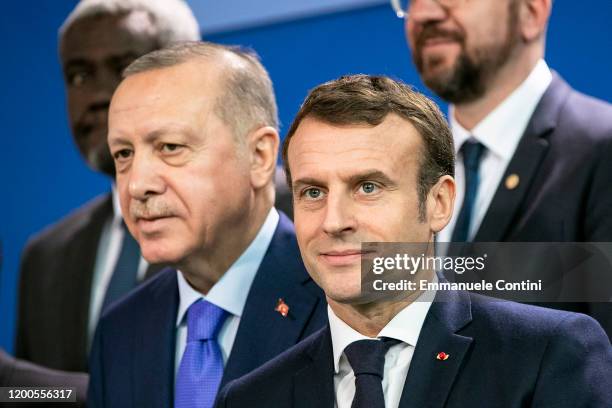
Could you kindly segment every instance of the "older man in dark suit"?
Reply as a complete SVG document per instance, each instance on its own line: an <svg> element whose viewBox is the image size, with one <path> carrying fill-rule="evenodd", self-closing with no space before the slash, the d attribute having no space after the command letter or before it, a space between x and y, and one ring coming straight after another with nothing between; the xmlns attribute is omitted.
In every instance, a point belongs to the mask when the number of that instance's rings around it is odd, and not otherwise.
<svg viewBox="0 0 612 408"><path fill-rule="evenodd" d="M283 153L294 196L294 210L297 240L308 272L324 290L328 301L328 326L247 376L229 383L218 396L217 408L250 407L408 408L425 407L605 407L612 398L612 348L600 325L588 316L487 298L459 290L443 290L446 282L437 276L432 266L424 266L398 276L417 286L386 290L370 278L368 260L389 253L381 242L407 242L422 248L415 254L408 246L407 254L433 256L434 234L444 228L452 214L454 195L452 135L435 104L405 85L384 77L350 76L315 87L304 102L285 139Z"/></svg>
<svg viewBox="0 0 612 408"><path fill-rule="evenodd" d="M458 158L456 170L457 198L454 215L449 224L437 237L438 242L478 241L483 242L608 242L612 241L612 135L612 105L574 91L559 75L551 71L544 60L546 30L553 0L504 0L480 2L410 0L392 2L406 21L406 32L415 64L425 84L443 99L451 103L450 118ZM610 303L551 304L588 313L599 320L612 338L612 308Z"/></svg>
<svg viewBox="0 0 612 408"><path fill-rule="evenodd" d="M131 64L113 97L109 111L109 145L117 168L116 182L125 221L148 261L173 265L113 306L100 322L92 351L89 402L92 407L115 407L130 403L140 407L211 407L219 385L249 372L324 325L325 301L321 291L307 275L299 255L292 222L274 208L275 191L274 178L279 143L276 101L269 75L256 56L236 48L207 43L184 43L145 55Z"/></svg>

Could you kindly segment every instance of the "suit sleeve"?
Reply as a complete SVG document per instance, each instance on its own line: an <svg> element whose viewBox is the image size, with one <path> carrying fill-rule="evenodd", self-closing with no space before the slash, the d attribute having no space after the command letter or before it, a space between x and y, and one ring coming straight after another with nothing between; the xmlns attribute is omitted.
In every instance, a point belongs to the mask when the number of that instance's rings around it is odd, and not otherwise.
<svg viewBox="0 0 612 408"><path fill-rule="evenodd" d="M544 353L541 362L533 399L532 407L541 408L592 408L609 406L612 396L612 347L608 338L597 322L588 316L579 314L572 314L559 324Z"/></svg>
<svg viewBox="0 0 612 408"><path fill-rule="evenodd" d="M92 345L89 362L90 370L90 379L87 398L87 408L100 408L104 407L104 387L103 346L102 338L103 326L103 320L100 320L94 338Z"/></svg>

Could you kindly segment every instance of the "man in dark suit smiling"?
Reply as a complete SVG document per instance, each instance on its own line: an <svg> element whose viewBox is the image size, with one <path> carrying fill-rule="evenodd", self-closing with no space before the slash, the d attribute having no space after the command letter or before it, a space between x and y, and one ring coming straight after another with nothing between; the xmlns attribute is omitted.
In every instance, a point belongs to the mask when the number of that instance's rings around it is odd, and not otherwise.
<svg viewBox="0 0 612 408"><path fill-rule="evenodd" d="M217 408L252 407L406 408L411 407L605 407L612 397L612 381L607 374L612 370L612 348L602 328L588 316L489 299L461 291L423 291L378 292L367 289L369 280L362 277L361 258L371 256L367 242L417 243L433 255L433 235L444 227L452 215L454 195L452 136L436 105L407 86L387 78L361 75L340 78L312 89L297 115L284 142L283 156L293 194L297 241L308 272L323 289L328 301L328 326L247 376L229 383L218 396ZM432 269L421 268L416 274L417 280L435 283L437 276Z"/></svg>

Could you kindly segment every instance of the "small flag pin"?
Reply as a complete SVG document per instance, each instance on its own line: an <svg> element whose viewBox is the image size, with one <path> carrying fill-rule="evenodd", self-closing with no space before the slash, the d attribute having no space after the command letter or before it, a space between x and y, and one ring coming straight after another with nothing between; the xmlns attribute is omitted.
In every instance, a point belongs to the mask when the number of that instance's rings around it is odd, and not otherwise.
<svg viewBox="0 0 612 408"><path fill-rule="evenodd" d="M436 356L437 360L443 361L447 360L450 356L450 355L444 352L439 352Z"/></svg>
<svg viewBox="0 0 612 408"><path fill-rule="evenodd" d="M279 298L277 302L277 304L274 310L278 312L283 316L281 317L285 317L288 315L289 311L289 307L284 301L282 298Z"/></svg>

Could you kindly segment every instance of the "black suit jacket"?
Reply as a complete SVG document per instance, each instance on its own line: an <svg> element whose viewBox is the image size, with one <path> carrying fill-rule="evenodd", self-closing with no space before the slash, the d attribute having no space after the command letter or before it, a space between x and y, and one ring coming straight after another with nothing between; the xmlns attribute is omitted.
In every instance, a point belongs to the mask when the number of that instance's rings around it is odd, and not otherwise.
<svg viewBox="0 0 612 408"><path fill-rule="evenodd" d="M542 97L512 158L473 241L488 242L508 241L541 242L611 242L612 236L612 105L585 95L574 90L555 73L552 82ZM511 174L518 174L520 181L516 188L508 189L503 181Z"/></svg>
<svg viewBox="0 0 612 408"><path fill-rule="evenodd" d="M414 351L400 401L400 408L479 407L499 407L602 408L608 406L612 400L612 350L606 335L594 320L584 315L541 308L503 301L495 301L465 292L439 292L425 320ZM258 407L297 408L334 408L333 353L330 328L326 327L250 374L227 384L217 398L216 408ZM446 361L437 360L436 356L441 350L450 355Z"/></svg>
<svg viewBox="0 0 612 408"><path fill-rule="evenodd" d="M552 81L536 108L499 185L474 239L478 242L612 242L612 105L580 93L572 88L554 72ZM597 319L612 339L612 303L564 303L541 304L551 307L586 313ZM519 185L511 190L505 184L506 178L512 174L519 175ZM599 284L608 285L609 280Z"/></svg>
<svg viewBox="0 0 612 408"><path fill-rule="evenodd" d="M90 301L92 292L92 281L98 246L104 223L113 216L112 198L109 193L96 198L58 222L44 230L30 240L23 254L20 273L19 300L17 325L16 356L50 368L69 371L87 371L87 345ZM160 268L150 267L147 273L147 277L157 272Z"/></svg>
<svg viewBox="0 0 612 408"><path fill-rule="evenodd" d="M88 381L88 375L81 373L73 373L47 369L12 357L0 349L0 387L74 387L76 390L76 407L84 407ZM37 406L45 407L64 406L63 404L53 403L36 403ZM2 403L1 407L23 407L24 403L15 402L15 404ZM75 406L75 403L65 403L66 406Z"/></svg>
<svg viewBox="0 0 612 408"><path fill-rule="evenodd" d="M180 300L175 269L168 268L110 308L100 321L91 354L91 378L88 401L89 408L112 407L130 407L165 408L173 406L174 395L176 318ZM280 221L251 286L228 361L225 366L222 384L244 375L282 352L322 327L326 321L326 302L322 291L309 277L301 261L292 223L282 212ZM280 297L291 307L287 316L283 317L274 309Z"/></svg>

